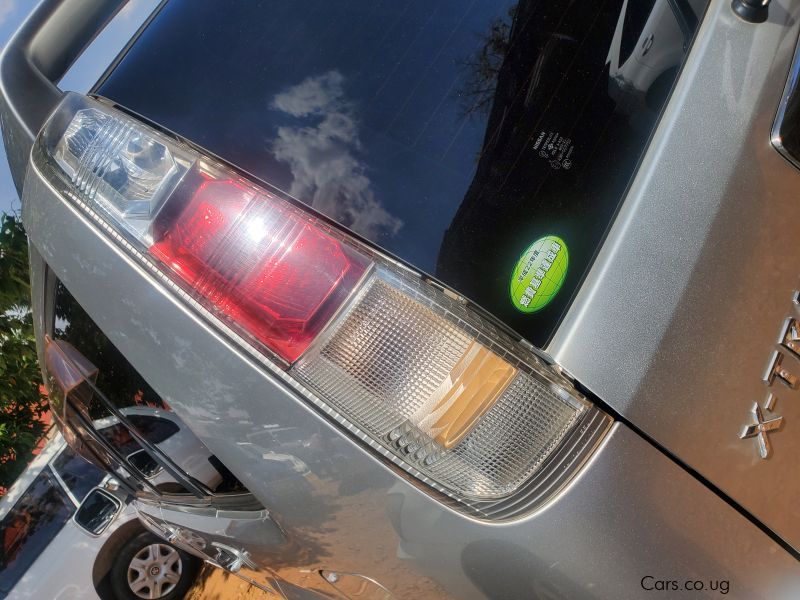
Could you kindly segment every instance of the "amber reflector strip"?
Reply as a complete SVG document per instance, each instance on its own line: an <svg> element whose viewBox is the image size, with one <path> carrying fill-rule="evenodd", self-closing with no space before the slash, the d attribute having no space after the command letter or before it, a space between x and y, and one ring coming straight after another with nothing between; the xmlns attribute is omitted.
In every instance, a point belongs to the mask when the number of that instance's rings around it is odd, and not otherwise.
<svg viewBox="0 0 800 600"><path fill-rule="evenodd" d="M516 374L516 369L480 343L473 341L465 353L423 408L411 421L418 421L418 427L445 448L450 448L459 442L474 426L480 418L496 401L505 390Z"/></svg>

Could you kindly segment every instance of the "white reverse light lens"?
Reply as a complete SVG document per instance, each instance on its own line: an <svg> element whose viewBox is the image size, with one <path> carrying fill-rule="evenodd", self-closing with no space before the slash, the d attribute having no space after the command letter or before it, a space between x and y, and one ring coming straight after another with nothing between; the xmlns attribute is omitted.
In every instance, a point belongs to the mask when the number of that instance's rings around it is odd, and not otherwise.
<svg viewBox="0 0 800 600"><path fill-rule="evenodd" d="M89 205L104 212L126 227L146 236L146 229L191 163L186 153L170 148L136 126L132 120L110 115L93 107L77 111L54 149L54 159Z"/></svg>

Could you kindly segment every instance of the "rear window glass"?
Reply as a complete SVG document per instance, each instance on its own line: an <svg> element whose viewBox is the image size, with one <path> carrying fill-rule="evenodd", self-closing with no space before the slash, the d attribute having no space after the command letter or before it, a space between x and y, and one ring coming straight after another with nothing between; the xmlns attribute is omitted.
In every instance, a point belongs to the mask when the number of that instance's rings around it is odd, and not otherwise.
<svg viewBox="0 0 800 600"><path fill-rule="evenodd" d="M74 506L49 470L43 470L0 523L0 536L2 540L2 552L0 552L0 595L7 595L36 559L58 533L74 512Z"/></svg>
<svg viewBox="0 0 800 600"><path fill-rule="evenodd" d="M600 0L593 2L519 0L369 0L329 1L170 0L95 92L193 141L350 229L474 300L537 345L547 342L589 267L633 175L675 81L708 1L704 0ZM543 294L536 284L510 291L520 261L532 244L551 236L569 258L530 277L552 280Z"/></svg>

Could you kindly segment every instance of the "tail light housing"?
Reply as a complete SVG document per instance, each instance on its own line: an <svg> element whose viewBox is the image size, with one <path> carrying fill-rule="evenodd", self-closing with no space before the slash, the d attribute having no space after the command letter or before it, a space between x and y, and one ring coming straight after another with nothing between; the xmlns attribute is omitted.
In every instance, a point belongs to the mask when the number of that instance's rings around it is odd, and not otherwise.
<svg viewBox="0 0 800 600"><path fill-rule="evenodd" d="M515 503L545 481L552 492L585 456L611 422L554 369L538 357L530 347L496 327L461 299L318 217L292 199L247 180L232 169L98 101L70 93L50 119L34 147L34 163L59 191L104 227L110 228L127 241L126 249L159 275L167 277L200 304L214 324L258 350L273 373L288 380L312 403L414 477L456 501L486 515L490 505Z"/></svg>

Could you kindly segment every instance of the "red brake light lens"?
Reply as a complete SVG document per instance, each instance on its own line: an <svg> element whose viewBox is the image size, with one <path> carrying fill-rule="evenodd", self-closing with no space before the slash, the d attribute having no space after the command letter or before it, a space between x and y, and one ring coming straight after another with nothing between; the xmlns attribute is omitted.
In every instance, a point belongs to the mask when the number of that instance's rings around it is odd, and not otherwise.
<svg viewBox="0 0 800 600"><path fill-rule="evenodd" d="M174 219L160 216L155 226L166 233L149 250L162 261L196 293L207 299L215 308L290 364L297 359L320 332L356 286L370 264L369 259L320 228L318 224L283 200L241 182L230 179L221 180L204 174L187 204Z"/></svg>

